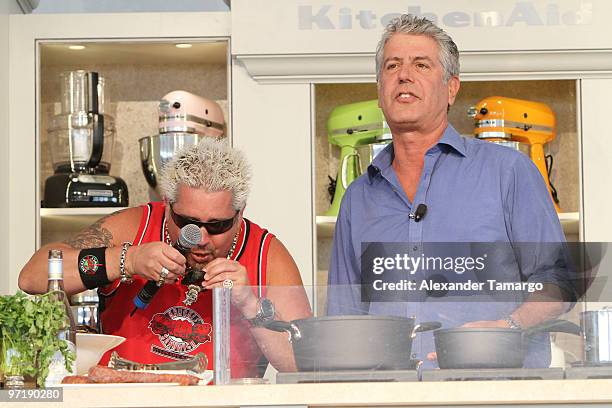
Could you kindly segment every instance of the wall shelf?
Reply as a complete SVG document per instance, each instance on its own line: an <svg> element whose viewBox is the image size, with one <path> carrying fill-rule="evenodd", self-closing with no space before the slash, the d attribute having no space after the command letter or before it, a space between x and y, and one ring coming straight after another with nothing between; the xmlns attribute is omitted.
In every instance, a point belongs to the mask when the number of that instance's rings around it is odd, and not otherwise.
<svg viewBox="0 0 612 408"><path fill-rule="evenodd" d="M85 208L40 208L40 215L42 218L63 217L97 216L99 217L105 215L113 213L117 211L125 209L124 207L89 207Z"/></svg>
<svg viewBox="0 0 612 408"><path fill-rule="evenodd" d="M72 235L92 224L102 217L124 209L123 207L90 207L88 208L41 208L40 213L41 231L43 232L41 237L42 245L49 242L65 239L67 236Z"/></svg>

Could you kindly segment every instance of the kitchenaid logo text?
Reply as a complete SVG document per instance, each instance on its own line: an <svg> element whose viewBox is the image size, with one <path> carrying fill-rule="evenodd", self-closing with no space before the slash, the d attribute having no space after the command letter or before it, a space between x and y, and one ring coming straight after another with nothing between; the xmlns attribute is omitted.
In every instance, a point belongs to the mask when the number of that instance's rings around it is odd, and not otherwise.
<svg viewBox="0 0 612 408"><path fill-rule="evenodd" d="M509 12L503 12L498 9L490 9L472 12L460 11L450 11L441 15L423 10L421 6L408 6L403 12L425 17L439 25L453 28L468 27L500 27L525 26L536 26L587 25L591 23L593 14L591 2L580 2L579 7L574 9L563 8L558 4L553 2L536 6L533 1L519 1L514 3ZM324 4L315 8L311 5L303 5L298 7L298 22L300 30L349 30L354 28L369 29L376 29L386 26L390 20L402 14L397 12L381 14L369 9L358 9L330 4Z"/></svg>

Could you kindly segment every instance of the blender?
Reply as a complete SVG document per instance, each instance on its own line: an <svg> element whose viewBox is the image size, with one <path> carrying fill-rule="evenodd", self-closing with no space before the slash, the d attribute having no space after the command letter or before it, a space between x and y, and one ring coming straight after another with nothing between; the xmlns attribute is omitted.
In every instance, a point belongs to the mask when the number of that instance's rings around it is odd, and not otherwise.
<svg viewBox="0 0 612 408"><path fill-rule="evenodd" d="M120 178L109 175L115 130L113 118L105 113L104 78L96 72L78 70L60 74L62 98L61 113L52 118L48 133L54 174L46 180L42 207L128 207L128 191L126 183Z"/></svg>
<svg viewBox="0 0 612 408"><path fill-rule="evenodd" d="M205 137L214 137L219 138L224 136L225 128L223 112L221 108L215 101L181 90L176 90L167 94L160 100L158 109L159 119L159 134L144 137L139 140L142 169L149 186L154 189L158 196L162 196L159 186L158 178L164 165L173 157L176 152L184 148L195 145Z"/></svg>

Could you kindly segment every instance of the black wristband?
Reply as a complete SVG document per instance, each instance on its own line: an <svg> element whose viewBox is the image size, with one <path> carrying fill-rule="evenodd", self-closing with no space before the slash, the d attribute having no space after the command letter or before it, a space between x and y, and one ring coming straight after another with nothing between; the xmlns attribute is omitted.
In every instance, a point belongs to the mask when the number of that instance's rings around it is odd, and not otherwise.
<svg viewBox="0 0 612 408"><path fill-rule="evenodd" d="M105 258L106 247L101 248L90 248L81 250L78 257L78 265L77 265L82 282L87 289L92 289L104 286L110 283L107 274Z"/></svg>

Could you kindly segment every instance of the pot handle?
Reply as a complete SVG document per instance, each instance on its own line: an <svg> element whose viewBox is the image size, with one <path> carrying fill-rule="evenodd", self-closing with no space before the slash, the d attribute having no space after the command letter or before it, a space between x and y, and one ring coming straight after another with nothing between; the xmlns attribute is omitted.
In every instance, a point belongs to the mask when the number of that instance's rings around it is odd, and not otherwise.
<svg viewBox="0 0 612 408"><path fill-rule="evenodd" d="M547 332L560 332L572 334L577 335L581 335L581 327L569 321L565 320L550 320L528 328L523 331L524 336L530 336L538 333Z"/></svg>
<svg viewBox="0 0 612 408"><path fill-rule="evenodd" d="M415 325L410 336L411 339L415 337L417 332L422 332L434 330L439 329L442 325L440 322L436 321L429 321L427 322L423 322L419 324Z"/></svg>
<svg viewBox="0 0 612 408"><path fill-rule="evenodd" d="M289 335L289 342L298 341L301 339L301 333L298 327L294 323L277 320L273 320L271 321L263 322L261 326L272 331L283 332L287 332Z"/></svg>

